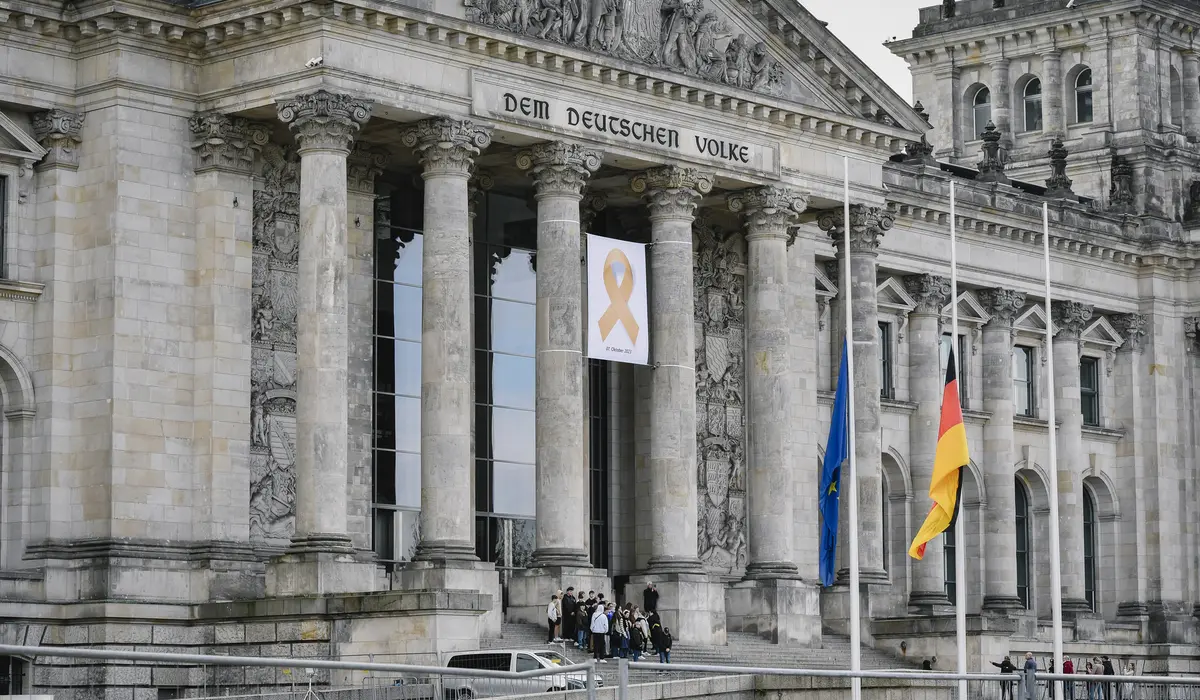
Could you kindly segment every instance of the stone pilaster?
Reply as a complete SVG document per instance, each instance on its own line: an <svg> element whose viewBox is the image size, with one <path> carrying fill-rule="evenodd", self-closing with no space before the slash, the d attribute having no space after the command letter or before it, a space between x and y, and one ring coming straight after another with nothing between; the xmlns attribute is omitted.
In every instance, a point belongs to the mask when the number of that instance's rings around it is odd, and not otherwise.
<svg viewBox="0 0 1200 700"><path fill-rule="evenodd" d="M53 109L35 113L31 117L36 139L48 152L39 164L39 168L54 167L74 170L78 169L79 163L78 147L81 142L80 134L86 115L74 113L59 109Z"/></svg>
<svg viewBox="0 0 1200 700"><path fill-rule="evenodd" d="M538 259L537 291L536 438L537 504L535 566L588 566L584 534L576 516L588 507L584 497L584 445L582 284L580 238L580 204L585 181L601 165L601 154L574 144L555 142L540 145L517 155L517 167L530 172L536 187Z"/></svg>
<svg viewBox="0 0 1200 700"><path fill-rule="evenodd" d="M374 577L373 566L355 563L348 525L348 446L349 396L347 373L349 351L348 336L347 160L360 127L370 119L372 103L349 96L320 90L278 103L278 118L288 125L297 142L300 161L300 213L297 321L297 381L296 530L289 553L268 572L268 589L275 595L318 594L372 590Z"/></svg>
<svg viewBox="0 0 1200 700"><path fill-rule="evenodd" d="M470 267L470 232L468 208L468 184L475 156L491 143L491 128L471 121L441 117L421 121L401 136L405 145L418 151L424 168L424 216L422 338L422 486L421 541L415 558L434 561L477 560L473 543L474 502L463 494L463 486L472 483L473 461L471 430L474 405L471 372L473 345L471 282L462 272Z"/></svg>
<svg viewBox="0 0 1200 700"><path fill-rule="evenodd" d="M852 295L852 349L854 353L855 449L856 459L860 549L860 580L865 584L886 582L882 545L883 539L880 408L880 352L877 340L878 313L877 290L877 251L883 236L894 224L894 218L887 209L862 205L852 205L850 215L850 251L845 251L843 211L839 209L825 213L818 219L819 227L828 232L837 250L838 259L849 254ZM843 512L839 520L839 542L845 543L849 537L846 529L849 519L843 498ZM839 583L848 582L848 570L838 571Z"/></svg>
<svg viewBox="0 0 1200 700"><path fill-rule="evenodd" d="M1117 441L1114 470L1115 487L1121 498L1122 511L1135 515L1121 520L1121 529L1127 528L1128 541L1121 545L1135 552L1147 553L1147 518L1136 515L1148 512L1151 462L1141 458L1148 440L1144 390L1148 381L1145 356L1147 318L1140 314L1123 314L1111 318L1114 326L1125 339L1114 358L1113 387L1114 395L1123 398L1114 405L1117 426L1125 431L1124 439ZM1148 557L1133 557L1126 572L1114 582L1117 587L1117 617L1142 617L1148 614Z"/></svg>
<svg viewBox="0 0 1200 700"><path fill-rule="evenodd" d="M1185 50L1183 54L1183 65L1182 80L1184 131L1190 141L1200 141L1200 54L1192 50Z"/></svg>
<svg viewBox="0 0 1200 700"><path fill-rule="evenodd" d="M910 464L914 503L909 540L915 535L932 505L927 490L932 479L944 389L944 379L940 359L941 336L940 327L941 310L951 299L951 286L948 278L928 274L905 277L905 287L917 304L910 313L906 332L909 346L909 400L917 405L909 420ZM951 603L945 591L944 538L938 537L927 543L923 560L912 562L912 585L909 600L910 609L921 614L930 614L949 607Z"/></svg>
<svg viewBox="0 0 1200 700"><path fill-rule="evenodd" d="M1082 417L1080 391L1080 336L1093 314L1092 305L1071 301L1052 302L1053 323L1058 328L1053 340L1055 415L1051 418L1057 421L1057 470L1058 492L1059 523L1063 609L1066 614L1089 613L1090 609L1085 597L1083 559L1083 537L1082 474L1087 463L1082 444Z"/></svg>
<svg viewBox="0 0 1200 700"><path fill-rule="evenodd" d="M724 588L709 581L697 554L696 396L692 234L691 228L699 198L713 189L713 174L688 168L660 167L634 175L630 182L633 191L646 197L651 225L649 322L651 331L650 448L648 463L652 509L651 554L647 566L662 595L659 608L666 625L673 626L679 639L695 639L698 644L725 643Z"/></svg>
<svg viewBox="0 0 1200 700"><path fill-rule="evenodd" d="M984 566L983 610L1001 612L1023 608L1017 593L1016 562L1015 501L1013 467L1015 463L1014 452L1013 324L1026 302L1025 294L1008 289L994 288L981 291L978 296L990 318L982 333L983 355L983 410L991 414L983 429L983 453L984 489L988 496L983 547Z"/></svg>
<svg viewBox="0 0 1200 700"><path fill-rule="evenodd" d="M992 74L991 86L992 106L992 119L1002 136L1002 147L1011 150L1013 138L1012 115L1012 94L1010 80L1010 61L1006 58L997 59L991 66ZM971 138L979 138L979 134L974 134Z"/></svg>
<svg viewBox="0 0 1200 700"><path fill-rule="evenodd" d="M1043 88L1042 92L1043 108L1043 134L1050 137L1060 137L1065 135L1065 124L1063 104L1063 78L1061 62L1061 51L1053 50L1043 54Z"/></svg>
<svg viewBox="0 0 1200 700"><path fill-rule="evenodd" d="M245 380L251 363L253 164L258 153L270 139L270 126L218 113L202 113L188 120L196 156L194 185L196 196L196 256L194 416L193 453L195 457L193 516L193 537L220 547L242 549L249 555L249 516L245 500L250 476L250 436L245 428L245 415L252 402L250 388ZM241 598L250 590L214 591L218 598Z"/></svg>

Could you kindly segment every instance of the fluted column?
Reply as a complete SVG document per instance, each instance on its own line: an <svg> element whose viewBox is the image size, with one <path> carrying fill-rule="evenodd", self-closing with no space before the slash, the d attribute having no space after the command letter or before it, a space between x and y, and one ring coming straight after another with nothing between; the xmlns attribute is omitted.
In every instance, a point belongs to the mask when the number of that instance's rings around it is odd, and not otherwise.
<svg viewBox="0 0 1200 700"><path fill-rule="evenodd" d="M555 142L539 145L517 155L517 166L531 173L536 186L538 271L536 282L536 528L536 547L533 566L588 565L585 531L579 524L579 512L589 510L584 495L584 439L582 287L580 224L580 204L585 180L601 165L601 154L570 143Z"/></svg>
<svg viewBox="0 0 1200 700"><path fill-rule="evenodd" d="M1057 50L1052 50L1043 55L1043 88L1042 92L1043 110L1043 134L1048 137L1065 135L1065 121L1064 117L1062 87L1063 78L1061 64L1061 52Z"/></svg>
<svg viewBox="0 0 1200 700"><path fill-rule="evenodd" d="M1200 140L1200 54L1195 51L1189 50L1183 53L1183 69L1182 80L1184 128L1186 134L1190 140Z"/></svg>
<svg viewBox="0 0 1200 700"><path fill-rule="evenodd" d="M910 416L910 468L915 502L908 540L912 540L932 505L928 490L931 481L939 431L944 382L940 359L941 336L940 329L941 310L951 299L951 286L948 278L927 274L905 277L905 287L918 305L910 312L906 331L909 345L909 399L917 408ZM926 544L924 559L912 562L912 585L908 605L917 612L932 613L936 607L951 605L945 590L944 538L938 537Z"/></svg>
<svg viewBox="0 0 1200 700"><path fill-rule="evenodd" d="M746 578L791 578L799 576L793 550L794 494L791 473L793 466L789 439L793 424L788 409L790 351L788 265L789 227L807 206L807 197L784 188L769 186L729 195L728 204L733 212L744 212L747 249L746 298L747 373L749 438L748 465L750 558L746 571Z"/></svg>
<svg viewBox="0 0 1200 700"><path fill-rule="evenodd" d="M464 490L472 481L473 463L471 427L474 403L472 376L473 338L471 281L466 272L471 266L468 181L472 173L474 157L491 143L490 128L468 120L441 117L421 121L402 135L403 143L419 153L424 170L424 212L422 333L421 448L421 540L415 558L428 561L473 560L474 500Z"/></svg>
<svg viewBox="0 0 1200 700"><path fill-rule="evenodd" d="M852 296L852 344L854 355L855 442L860 546L860 580L864 583L882 583L887 581L882 548L883 542L880 409L880 350L878 344L877 270L877 250L885 232L892 227L895 218L884 208L852 204L850 215L850 250L846 252L843 240L843 211L839 209L822 214L818 223L832 237L839 259L849 254ZM848 570L838 571L839 582L848 582ZM839 542L846 542L849 535L839 532ZM839 522L848 524L849 518L844 513Z"/></svg>
<svg viewBox="0 0 1200 700"><path fill-rule="evenodd" d="M993 100L992 109L992 119L998 130L1002 135L1002 145L1011 150L1013 141L1012 114L1012 94L1010 82L1010 59L1000 59L991 65L992 73L992 83L991 92ZM981 136L977 133L972 135L971 139L977 139Z"/></svg>
<svg viewBox="0 0 1200 700"><path fill-rule="evenodd" d="M347 159L357 132L370 117L372 102L321 90L278 103L278 115L296 137L300 159L300 216L297 327L297 380L296 531L292 550L325 552L350 551L351 545L347 524L348 337L347 236Z"/></svg>
<svg viewBox="0 0 1200 700"><path fill-rule="evenodd" d="M697 517L695 343L693 285L692 224L700 196L712 190L714 177L710 173L679 167L660 167L635 175L630 182L635 193L644 194L649 206L651 227L649 316L652 354L649 469L651 484L651 555L647 567L652 574L699 572L703 570L697 555Z"/></svg>
<svg viewBox="0 0 1200 700"><path fill-rule="evenodd" d="M1013 421L1015 410L1013 375L1013 324L1026 302L1024 293L1001 288L982 290L978 296L991 318L982 331L984 373L983 378L983 409L991 415L983 429L983 466L985 491L988 497L983 548L985 567L983 609L1003 612L1024 607L1017 594L1014 471L1014 432Z"/></svg>
<svg viewBox="0 0 1200 700"><path fill-rule="evenodd" d="M1053 343L1054 363L1055 419L1058 423L1057 442L1057 465L1059 524L1060 529L1063 612L1076 613L1091 611L1085 596L1083 553L1083 528L1082 475L1085 465L1082 441L1082 419L1080 385L1080 336L1093 314L1093 305L1070 301L1052 302L1053 323L1057 328Z"/></svg>

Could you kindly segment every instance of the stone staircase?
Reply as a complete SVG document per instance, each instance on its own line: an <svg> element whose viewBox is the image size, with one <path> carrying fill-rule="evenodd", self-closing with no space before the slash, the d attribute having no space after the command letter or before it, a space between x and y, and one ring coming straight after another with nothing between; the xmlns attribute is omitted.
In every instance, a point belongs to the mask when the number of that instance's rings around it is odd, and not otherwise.
<svg viewBox="0 0 1200 700"><path fill-rule="evenodd" d="M826 633L823 637L823 647L818 649L773 644L755 635L740 633L729 633L727 646L709 646L693 645L677 641L672 649L671 660L673 664L703 664L708 665L835 670L848 670L850 665L850 642L848 638ZM537 625L516 623L503 623L500 638L482 640L483 649L548 649L562 653L574 662L583 662L591 657L586 651L577 649L571 644L547 644L545 628ZM861 649L863 670L912 670L919 665L913 661L902 660L865 646ZM607 667L600 667L605 686L617 683L615 662L611 660ZM640 672L630 677L635 682L646 682L655 672ZM672 676L689 677L696 674L671 674ZM644 660L657 661L656 656Z"/></svg>

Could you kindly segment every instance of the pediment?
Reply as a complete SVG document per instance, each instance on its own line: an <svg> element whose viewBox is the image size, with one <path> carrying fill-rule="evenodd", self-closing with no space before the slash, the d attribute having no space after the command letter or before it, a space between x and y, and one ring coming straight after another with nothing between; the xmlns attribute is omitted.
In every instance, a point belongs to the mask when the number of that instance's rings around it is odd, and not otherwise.
<svg viewBox="0 0 1200 700"><path fill-rule="evenodd" d="M779 2L779 6L729 0L463 0L468 20L539 40L602 54L619 61L663 69L727 87L779 98L844 116L922 133L929 127L902 99L799 4Z"/></svg>
<svg viewBox="0 0 1200 700"><path fill-rule="evenodd" d="M1124 343L1124 339L1105 317L1100 316L1089 325L1081 334L1080 339L1085 343L1103 346L1110 349L1115 349Z"/></svg>
<svg viewBox="0 0 1200 700"><path fill-rule="evenodd" d="M1019 332L1023 332L1031 334L1035 334L1044 336L1047 328L1047 320L1043 305L1039 303L1030 305L1024 309L1014 322L1014 329Z"/></svg>
<svg viewBox="0 0 1200 700"><path fill-rule="evenodd" d="M890 277L877 286L877 303L879 307L894 311L902 314L906 314L916 307L916 302L904 288L902 283L896 277Z"/></svg>
<svg viewBox="0 0 1200 700"><path fill-rule="evenodd" d="M48 153L15 119L4 112L0 110L0 155L18 159L36 162L42 159Z"/></svg>
<svg viewBox="0 0 1200 700"><path fill-rule="evenodd" d="M973 292L969 291L959 293L957 301L958 318L959 322L971 325L984 325L991 317L982 306ZM942 318L948 321L951 317L951 305L946 303L941 312Z"/></svg>

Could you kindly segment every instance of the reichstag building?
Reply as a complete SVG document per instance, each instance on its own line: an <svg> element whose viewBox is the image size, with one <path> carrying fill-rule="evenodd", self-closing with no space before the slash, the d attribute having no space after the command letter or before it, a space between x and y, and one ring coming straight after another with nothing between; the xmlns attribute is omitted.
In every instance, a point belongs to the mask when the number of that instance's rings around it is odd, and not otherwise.
<svg viewBox="0 0 1200 700"><path fill-rule="evenodd" d="M1050 481L1057 481L1066 653L1134 659L1147 673L1200 671L1200 527L1197 413L1200 408L1200 54L1194 48L1200 8L1182 0L950 0L922 10L912 36L888 44L910 66L917 105L903 101L799 3L780 0L216 0L209 2L0 1L0 396L0 642L46 647L120 645L242 655L304 642L310 655L431 661L544 620L550 594L572 586L635 602L652 579L679 647L719 647L744 634L809 648L849 634L848 576L819 587L817 490L850 294L865 639L896 658L954 657L953 604L966 597L974 671L1007 654L1050 653ZM587 289L586 233L647 245L649 364L589 359L584 351ZM955 347L972 460L964 482L965 541L937 538L918 562L905 553L926 512L946 358ZM78 681L31 666L7 690L70 696ZM1052 314L1043 312L1042 203L1049 202ZM950 298L950 183L957 187L958 296ZM966 580L945 564L966 548ZM1048 422L1057 422L1057 463L1050 463ZM115 693L127 684L112 674L99 684Z"/></svg>

